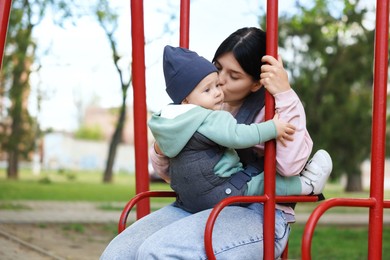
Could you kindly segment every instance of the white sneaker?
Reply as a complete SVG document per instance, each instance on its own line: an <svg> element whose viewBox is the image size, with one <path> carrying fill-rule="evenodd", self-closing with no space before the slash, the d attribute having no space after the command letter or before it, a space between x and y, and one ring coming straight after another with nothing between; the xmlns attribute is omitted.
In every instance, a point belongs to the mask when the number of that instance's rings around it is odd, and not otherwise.
<svg viewBox="0 0 390 260"><path fill-rule="evenodd" d="M307 163L303 171L301 172L301 176L306 184L313 186L313 194L316 195L321 194L328 179L332 170L332 160L328 152L324 150L318 150L314 155L311 160Z"/></svg>

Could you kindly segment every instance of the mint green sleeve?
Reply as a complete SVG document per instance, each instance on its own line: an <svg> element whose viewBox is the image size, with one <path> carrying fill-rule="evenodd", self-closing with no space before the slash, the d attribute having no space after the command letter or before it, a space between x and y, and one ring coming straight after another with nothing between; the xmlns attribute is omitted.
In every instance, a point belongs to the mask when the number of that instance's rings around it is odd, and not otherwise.
<svg viewBox="0 0 390 260"><path fill-rule="evenodd" d="M229 112L223 111L213 111L209 115L198 129L197 131L218 144L227 147L238 149L248 148L253 146L270 140L276 138L277 134L274 122L271 120L261 123L254 123L250 125L238 124L236 120Z"/></svg>

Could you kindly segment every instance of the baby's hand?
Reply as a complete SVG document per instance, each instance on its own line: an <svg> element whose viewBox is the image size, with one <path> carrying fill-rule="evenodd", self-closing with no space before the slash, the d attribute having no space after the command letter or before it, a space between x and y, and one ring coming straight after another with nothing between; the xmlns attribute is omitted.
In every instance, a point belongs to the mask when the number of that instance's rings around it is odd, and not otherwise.
<svg viewBox="0 0 390 260"><path fill-rule="evenodd" d="M279 120L279 115L276 113L273 118L274 123L275 123L277 134L276 140L280 141L281 142L283 146L287 146L286 140L287 141L293 141L293 134L294 134L296 129L295 126L289 123L286 123Z"/></svg>

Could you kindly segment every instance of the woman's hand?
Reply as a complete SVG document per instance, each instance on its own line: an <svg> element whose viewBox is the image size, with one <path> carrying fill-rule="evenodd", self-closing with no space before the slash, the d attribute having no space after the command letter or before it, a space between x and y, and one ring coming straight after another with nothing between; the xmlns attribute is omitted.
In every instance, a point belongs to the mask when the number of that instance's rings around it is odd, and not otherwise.
<svg viewBox="0 0 390 260"><path fill-rule="evenodd" d="M296 129L295 126L289 123L286 123L279 120L279 116L276 112L273 118L273 120L276 128L277 134L276 140L280 141L283 146L287 146L286 140L287 141L293 141L293 133L294 135Z"/></svg>
<svg viewBox="0 0 390 260"><path fill-rule="evenodd" d="M154 169L156 172L165 182L170 183L170 179L169 172L168 167L169 169L169 161L168 157L165 156L156 142L153 143L153 147L154 148L150 149L150 160Z"/></svg>
<svg viewBox="0 0 390 260"><path fill-rule="evenodd" d="M262 62L267 64L261 65L260 84L262 85L273 95L290 90L291 87L288 81L288 75L285 69L284 69L282 60L280 54L277 61L273 56L267 55L262 57Z"/></svg>
<svg viewBox="0 0 390 260"><path fill-rule="evenodd" d="M156 153L160 155L164 155L157 143L158 142L154 142L153 146L154 144L154 149Z"/></svg>

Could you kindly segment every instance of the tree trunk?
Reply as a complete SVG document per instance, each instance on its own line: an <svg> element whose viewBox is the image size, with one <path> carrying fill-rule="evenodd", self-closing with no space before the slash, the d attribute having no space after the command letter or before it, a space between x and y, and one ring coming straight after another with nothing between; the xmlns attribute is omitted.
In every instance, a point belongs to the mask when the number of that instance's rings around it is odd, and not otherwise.
<svg viewBox="0 0 390 260"><path fill-rule="evenodd" d="M113 179L113 168L115 160L116 155L117 147L121 141L122 137L122 134L125 122L126 114L126 98L123 99L123 100L119 118L117 124L115 131L111 140L106 166L103 177L103 183L111 183Z"/></svg>
<svg viewBox="0 0 390 260"><path fill-rule="evenodd" d="M107 160L106 166L103 177L103 182L106 183L111 183L113 179L113 168L115 160L117 147L120 142L120 135L116 134L117 132L116 130L114 134L110 144L108 157Z"/></svg>
<svg viewBox="0 0 390 260"><path fill-rule="evenodd" d="M11 151L13 152L8 152L8 161L7 174L7 178L10 179L18 179L18 153L15 151Z"/></svg>
<svg viewBox="0 0 390 260"><path fill-rule="evenodd" d="M361 172L359 172L359 175L356 171L355 173L349 174L347 176L347 184L345 190L347 192L359 192L363 191L362 180Z"/></svg>

